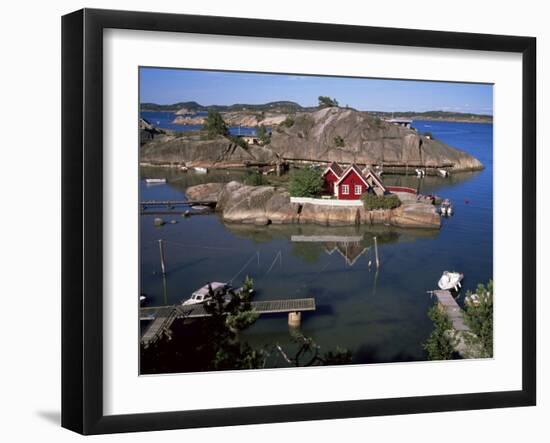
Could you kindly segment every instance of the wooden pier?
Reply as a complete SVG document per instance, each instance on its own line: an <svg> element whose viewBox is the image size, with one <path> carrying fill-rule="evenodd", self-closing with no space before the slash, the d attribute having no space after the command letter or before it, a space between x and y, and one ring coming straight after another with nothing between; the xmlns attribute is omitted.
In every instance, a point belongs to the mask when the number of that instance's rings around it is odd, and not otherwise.
<svg viewBox="0 0 550 443"><path fill-rule="evenodd" d="M481 350L468 343L467 337L473 334L468 326L465 324L463 316L463 311L454 298L450 291L446 290L435 290L430 292L437 297L439 307L448 317L452 324L452 331L449 330L455 351L464 358L478 358L481 354Z"/></svg>
<svg viewBox="0 0 550 443"><path fill-rule="evenodd" d="M148 321L152 322L141 337L141 343L146 348L158 341L164 336L170 337L170 327L176 319L190 319L205 318L211 316L204 308L203 304L196 304L194 305L172 305L156 307L144 307L140 308L140 320ZM281 300L259 301L251 302L251 308L260 315L284 313L292 313L308 311L314 311L316 308L315 298L303 298L301 299L291 299Z"/></svg>

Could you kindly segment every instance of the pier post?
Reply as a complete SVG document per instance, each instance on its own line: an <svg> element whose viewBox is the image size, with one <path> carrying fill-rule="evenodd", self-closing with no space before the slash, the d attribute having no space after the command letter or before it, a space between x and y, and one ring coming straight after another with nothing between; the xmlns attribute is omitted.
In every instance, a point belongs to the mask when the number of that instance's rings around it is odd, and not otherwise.
<svg viewBox="0 0 550 443"><path fill-rule="evenodd" d="M166 275L165 266L164 248L164 244L162 239L160 239L158 240L159 244L159 247L160 259L162 275Z"/></svg>
<svg viewBox="0 0 550 443"><path fill-rule="evenodd" d="M296 328L300 327L301 321L301 312L289 312L288 317L288 325L291 327Z"/></svg>
<svg viewBox="0 0 550 443"><path fill-rule="evenodd" d="M378 269L380 264L379 259L378 249L377 242L377 238L375 235L373 238L374 242L375 254L375 260L377 269Z"/></svg>

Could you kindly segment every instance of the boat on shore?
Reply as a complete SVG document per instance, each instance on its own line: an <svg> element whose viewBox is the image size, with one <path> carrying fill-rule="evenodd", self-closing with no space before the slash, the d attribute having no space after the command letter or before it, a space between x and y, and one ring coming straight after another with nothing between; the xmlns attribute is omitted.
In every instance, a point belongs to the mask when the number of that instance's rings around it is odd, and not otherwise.
<svg viewBox="0 0 550 443"><path fill-rule="evenodd" d="M194 171L198 173L208 173L208 169L205 167L194 167Z"/></svg>
<svg viewBox="0 0 550 443"><path fill-rule="evenodd" d="M461 286L461 282L464 276L462 273L456 272L444 271L441 277L438 282L438 287L442 290L450 290L454 289L456 292Z"/></svg>
<svg viewBox="0 0 550 443"><path fill-rule="evenodd" d="M167 183L167 182L166 178L146 178L145 181L146 184L163 184Z"/></svg>
<svg viewBox="0 0 550 443"><path fill-rule="evenodd" d="M426 175L426 171L418 168L415 169L417 176L418 177L420 178L425 176Z"/></svg>

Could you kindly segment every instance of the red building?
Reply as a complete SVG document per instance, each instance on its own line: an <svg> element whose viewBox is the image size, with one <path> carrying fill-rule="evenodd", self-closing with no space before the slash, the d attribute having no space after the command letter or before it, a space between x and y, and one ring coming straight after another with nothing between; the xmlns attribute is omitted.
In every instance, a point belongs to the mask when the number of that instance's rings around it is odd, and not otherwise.
<svg viewBox="0 0 550 443"><path fill-rule="evenodd" d="M330 195L334 195L334 185L339 179L342 175L344 171L340 165L336 162L332 162L323 173L323 177L325 181L325 192Z"/></svg>
<svg viewBox="0 0 550 443"><path fill-rule="evenodd" d="M335 161L324 171L323 176L325 180L325 188L327 193L335 196L340 200L358 200L364 192L371 192L377 195L383 195L387 190L380 179L370 168L366 167L363 171L356 165L352 164L344 170Z"/></svg>

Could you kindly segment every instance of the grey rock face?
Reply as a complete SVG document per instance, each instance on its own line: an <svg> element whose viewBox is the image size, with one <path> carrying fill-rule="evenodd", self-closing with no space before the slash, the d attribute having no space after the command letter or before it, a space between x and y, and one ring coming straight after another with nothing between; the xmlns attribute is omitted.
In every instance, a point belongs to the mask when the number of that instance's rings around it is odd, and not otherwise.
<svg viewBox="0 0 550 443"><path fill-rule="evenodd" d="M188 197L197 200L208 200L217 201L216 210L221 213L223 220L229 222L261 225L293 223L308 224L315 224L327 226L344 226L364 224L386 224L399 227L424 228L438 229L440 225L440 217L433 205L416 202L405 202L398 208L391 210L366 210L362 207L345 207L320 205L307 203L302 205L290 202L290 196L288 192L269 186L247 186L235 181L225 184L213 183L191 187L187 189Z"/></svg>

